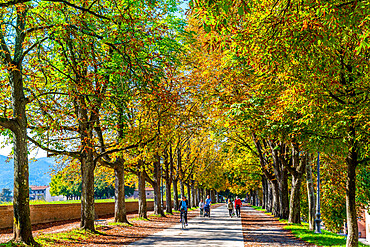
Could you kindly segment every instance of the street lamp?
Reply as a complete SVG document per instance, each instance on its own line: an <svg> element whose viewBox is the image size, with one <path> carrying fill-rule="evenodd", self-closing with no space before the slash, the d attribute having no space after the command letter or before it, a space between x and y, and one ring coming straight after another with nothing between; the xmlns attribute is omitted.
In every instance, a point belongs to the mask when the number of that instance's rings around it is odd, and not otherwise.
<svg viewBox="0 0 370 247"><path fill-rule="evenodd" d="M315 233L320 233L321 235L321 222L322 220L320 218L321 214L320 213L320 163L319 154L320 154L318 151L317 168L317 195L316 212L316 217L315 221L316 225L315 229Z"/></svg>

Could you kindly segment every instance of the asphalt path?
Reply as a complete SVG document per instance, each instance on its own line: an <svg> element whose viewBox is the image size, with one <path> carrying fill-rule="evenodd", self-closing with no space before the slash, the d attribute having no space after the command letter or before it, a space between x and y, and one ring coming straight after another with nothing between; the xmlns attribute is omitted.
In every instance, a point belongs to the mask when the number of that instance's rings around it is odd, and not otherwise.
<svg viewBox="0 0 370 247"><path fill-rule="evenodd" d="M156 233L141 240L134 242L129 246L213 246L217 247L221 246L234 247L243 247L244 243L242 229L241 219L236 217L230 218L225 204L217 208L211 210L211 217L196 217L188 221L188 227L182 231L180 223L172 227Z"/></svg>

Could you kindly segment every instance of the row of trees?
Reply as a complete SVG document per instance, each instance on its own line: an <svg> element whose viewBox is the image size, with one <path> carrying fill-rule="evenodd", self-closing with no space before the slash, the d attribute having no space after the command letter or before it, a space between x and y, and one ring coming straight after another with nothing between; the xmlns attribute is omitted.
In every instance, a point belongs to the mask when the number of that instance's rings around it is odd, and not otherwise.
<svg viewBox="0 0 370 247"><path fill-rule="evenodd" d="M125 207L125 179L133 177L139 185L139 216L146 217L145 183L155 188L155 214L165 215L161 206L160 186L162 180L166 188L167 213L172 213L171 194L177 209L177 198L187 192L191 206L195 205L204 194L228 189L235 194L248 192L253 199L262 194L263 207L277 216L299 224L301 211L306 211L312 229L315 196L312 170L318 150L327 163L326 191L345 185L348 232L347 246L357 246L356 168L361 170L359 183L364 187L368 180L367 166L368 161L369 85L368 2L316 1L264 1L252 2L224 0L192 1L187 21L176 17L177 4L175 0L145 1L122 0L106 1L39 1L19 0L1 2L2 28L0 32L1 53L0 132L13 138L15 170L14 203L14 240L34 244L29 217L28 192L28 144L46 150L50 156L62 157L61 164L69 164L56 173L55 181L58 186L58 177L71 177L77 191L81 191L82 229L94 230L94 185L106 168L115 173L102 179L114 184L116 203L115 221L127 222ZM362 197L357 202L368 203L367 193L361 193ZM302 190L307 191L307 197L301 198ZM333 193L327 197L335 200ZM346 173L346 182L341 175Z"/></svg>
<svg viewBox="0 0 370 247"><path fill-rule="evenodd" d="M180 61L185 49L187 33L184 29L185 22L173 14L178 11L176 1L169 0L157 1L137 1L125 0L103 1L38 1L18 0L0 2L1 21L0 42L1 63L0 119L1 133L12 138L14 145L14 240L28 244L36 244L32 236L29 205L28 183L28 148L41 148L48 152L48 156L59 156L62 169L57 170L53 180L55 192L81 196L81 228L94 231L94 188L102 175L101 170L109 169L115 173L100 180L114 182L115 206L115 221L127 222L125 206L125 180L127 172L136 175L139 186L139 215L146 218L145 182L152 184L155 196L155 214L164 215L161 205L160 186L163 179L166 186L167 212L171 213L171 190L177 208L178 194L184 195L186 186L191 206L195 205L205 193L210 193L215 200L214 189L219 188L221 156L214 152L220 148L207 127L210 121L205 114L205 101L198 97L198 88L186 83ZM74 183L67 187L63 185L69 182Z"/></svg>
<svg viewBox="0 0 370 247"><path fill-rule="evenodd" d="M223 123L219 125L228 141L236 143L259 160L263 193L263 206L275 215L295 223L300 223L300 200L303 175L307 181L310 228L313 228L314 208L314 194L312 176L312 164L316 162L318 150L327 162L335 162L336 166L327 179L335 181L341 174L345 174L345 189L333 193L345 194L348 231L347 246L358 246L356 198L356 171L366 169L369 158L369 101L369 27L368 18L370 9L368 2L358 1L263 1L254 2L219 0L212 1L193 1L189 28L196 33L192 56L193 70L188 80L205 84L209 93L216 96L215 104Z"/></svg>

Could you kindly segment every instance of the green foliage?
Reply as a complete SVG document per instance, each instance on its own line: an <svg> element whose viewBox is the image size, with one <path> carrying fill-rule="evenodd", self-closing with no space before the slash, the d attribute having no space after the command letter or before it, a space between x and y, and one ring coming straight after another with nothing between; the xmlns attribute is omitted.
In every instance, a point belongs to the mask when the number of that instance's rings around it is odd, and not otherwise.
<svg viewBox="0 0 370 247"><path fill-rule="evenodd" d="M370 189L369 191L370 185L370 168L367 166L363 166L365 167L359 168L359 171L357 175L357 183L356 200L367 209L369 210L368 206L370 203Z"/></svg>

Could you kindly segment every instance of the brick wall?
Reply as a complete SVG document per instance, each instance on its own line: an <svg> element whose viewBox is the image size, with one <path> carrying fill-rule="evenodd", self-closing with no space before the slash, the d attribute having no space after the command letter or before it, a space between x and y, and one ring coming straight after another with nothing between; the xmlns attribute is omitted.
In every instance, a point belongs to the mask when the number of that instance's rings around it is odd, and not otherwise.
<svg viewBox="0 0 370 247"><path fill-rule="evenodd" d="M81 205L78 203L73 203L69 204L52 204L30 205L31 221L32 224L48 223L53 222L68 220L80 219L81 213ZM7 206L0 206L0 229L7 228L12 228L13 218L13 208L12 204ZM106 216L114 214L114 202L107 203L95 203L95 210L98 217ZM138 202L126 202L126 209L128 213L132 213L138 211ZM154 210L154 201L147 201L147 206L148 210Z"/></svg>

